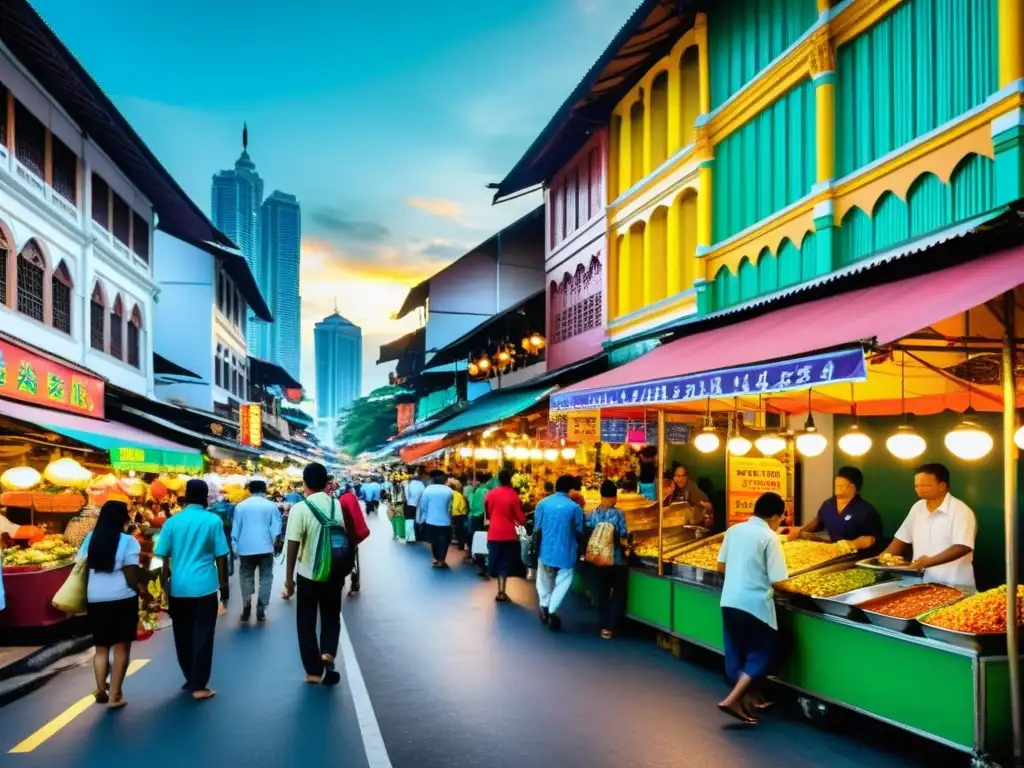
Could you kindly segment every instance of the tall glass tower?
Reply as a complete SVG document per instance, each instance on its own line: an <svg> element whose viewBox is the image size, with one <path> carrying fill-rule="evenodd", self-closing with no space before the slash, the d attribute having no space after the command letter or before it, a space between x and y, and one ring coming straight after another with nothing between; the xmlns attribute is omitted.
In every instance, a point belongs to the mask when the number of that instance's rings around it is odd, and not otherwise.
<svg viewBox="0 0 1024 768"><path fill-rule="evenodd" d="M262 204L260 231L262 240L261 259L260 288L269 303L275 322L269 327L265 346L258 346L257 355L279 364L296 379L300 379L301 339L300 257L301 219L300 206L295 196L275 190Z"/></svg>
<svg viewBox="0 0 1024 768"><path fill-rule="evenodd" d="M233 169L222 171L213 175L211 202L213 224L240 247L265 298L269 298L265 288L261 269L260 207L263 199L263 181L256 171L255 166L247 152L248 134L245 124L242 136L243 150ZM248 344L253 353L260 356L257 336L269 327L264 323L254 320L250 313L248 325Z"/></svg>
<svg viewBox="0 0 1024 768"><path fill-rule="evenodd" d="M361 329L340 315L336 309L334 313L314 326L317 431L321 440L333 446L335 442L335 426L339 416L360 394L362 383L362 340Z"/></svg>

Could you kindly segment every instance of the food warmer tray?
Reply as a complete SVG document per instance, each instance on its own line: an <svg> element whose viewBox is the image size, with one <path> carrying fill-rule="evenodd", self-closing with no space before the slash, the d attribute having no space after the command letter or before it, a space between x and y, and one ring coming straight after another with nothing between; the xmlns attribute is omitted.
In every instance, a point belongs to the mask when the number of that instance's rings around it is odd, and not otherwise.
<svg viewBox="0 0 1024 768"><path fill-rule="evenodd" d="M915 616L907 619L894 617L871 609L872 604L880 603L885 598L890 597L892 593L885 595L881 595L865 601L858 606L870 623L898 632L909 634L920 634L920 626ZM919 591L926 588L925 584L916 583L899 590L897 592L908 592ZM943 605L948 605L963 598L959 597Z"/></svg>
<svg viewBox="0 0 1024 768"><path fill-rule="evenodd" d="M878 557L874 557L856 562L861 567L868 568L873 570L886 571L900 574L906 576L915 576L920 579L923 575L922 571L913 569L908 566L891 566L880 563Z"/></svg>
<svg viewBox="0 0 1024 768"><path fill-rule="evenodd" d="M924 634L928 638L960 647L985 656L1005 656L1007 652L1007 639L1005 633L990 633L976 634L942 628L927 623L928 617L942 608L936 608L920 616L916 620Z"/></svg>
<svg viewBox="0 0 1024 768"><path fill-rule="evenodd" d="M914 582L898 578L892 581L887 581L853 590L828 598L814 598L814 603L823 613L834 616L854 621L866 622L866 618L859 604L894 592L914 584Z"/></svg>
<svg viewBox="0 0 1024 768"><path fill-rule="evenodd" d="M709 570L690 565L678 563L671 563L673 573L676 577L686 581L720 588L724 582L724 577L716 570ZM726 533L720 533L714 535L698 539L674 551L672 556L677 557L706 545L722 541ZM666 561L666 566L671 565Z"/></svg>
<svg viewBox="0 0 1024 768"><path fill-rule="evenodd" d="M816 597L787 589L785 581L776 586L776 593L792 604L811 610L816 610L845 618L851 618L845 604L835 603L836 599L861 590L877 587L881 582L869 586L856 589L827 598L821 597ZM828 574L853 569L857 565L849 560L834 562L812 569L815 574ZM882 577L883 581L890 581L896 577ZM788 577L787 581L796 577Z"/></svg>

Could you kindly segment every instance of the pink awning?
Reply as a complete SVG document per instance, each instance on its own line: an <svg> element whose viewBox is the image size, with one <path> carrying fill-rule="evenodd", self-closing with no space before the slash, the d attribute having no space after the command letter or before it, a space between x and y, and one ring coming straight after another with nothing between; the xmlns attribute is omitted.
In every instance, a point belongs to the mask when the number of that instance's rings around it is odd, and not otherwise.
<svg viewBox="0 0 1024 768"><path fill-rule="evenodd" d="M888 344L982 304L1024 283L1024 248L1016 248L942 270L778 310L734 324L685 337L662 346L629 363L566 388L552 397L552 410L573 395L664 380L702 372L741 367L769 361L785 359L862 342Z"/></svg>

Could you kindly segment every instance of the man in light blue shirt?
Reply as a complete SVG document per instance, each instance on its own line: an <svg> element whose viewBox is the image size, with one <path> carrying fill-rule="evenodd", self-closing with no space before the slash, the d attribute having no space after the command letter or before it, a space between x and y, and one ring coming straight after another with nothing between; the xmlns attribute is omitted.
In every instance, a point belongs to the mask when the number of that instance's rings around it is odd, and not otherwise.
<svg viewBox="0 0 1024 768"><path fill-rule="evenodd" d="M207 687L211 671L218 606L218 582L222 601L226 603L228 598L227 556L229 552L222 519L207 510L209 487L204 480L192 479L185 486L185 509L168 519L163 527L153 554L163 559L161 579L168 596L178 661L186 681L183 689L191 691L195 700L211 699L216 693Z"/></svg>
<svg viewBox="0 0 1024 768"><path fill-rule="evenodd" d="M260 585L257 606L257 622L264 622L272 591L274 555L280 549L282 530L281 514L276 504L266 498L266 481L255 477L248 485L250 496L235 506L232 527L232 547L234 555L240 559L239 578L243 609L240 621L248 622L251 615L251 599L255 591L255 573L258 568Z"/></svg>
<svg viewBox="0 0 1024 768"><path fill-rule="evenodd" d="M406 521L406 540L410 542L420 540L419 530L420 526L416 525L417 519L417 509L423 492L427 485L427 476L421 468L405 485L405 498L404 514Z"/></svg>
<svg viewBox="0 0 1024 768"><path fill-rule="evenodd" d="M534 535L540 535L540 547L536 582L539 599L541 621L557 632L561 627L561 620L557 613L571 586L578 554L578 540L583 532L583 509L567 495L575 488L574 479L571 475L563 475L556 481L555 494L540 501L534 514Z"/></svg>
<svg viewBox="0 0 1024 768"><path fill-rule="evenodd" d="M370 482L362 486L363 497L366 504L366 510L367 514L377 513L381 497L382 487L376 478L372 478Z"/></svg>
<svg viewBox="0 0 1024 768"><path fill-rule="evenodd" d="M765 493L756 501L752 516L746 521L729 529L725 537L718 558L718 570L725 576L721 600L727 678L735 684L729 696L718 705L721 711L748 725L757 724L755 713L770 706L760 694L758 682L770 673L777 645L777 625L773 585L789 578L781 540L776 531L785 513L785 501L776 493Z"/></svg>
<svg viewBox="0 0 1024 768"><path fill-rule="evenodd" d="M426 530L427 539L431 544L434 568L448 569L446 559L452 536L451 514L454 498L454 491L446 485L446 478L443 472L437 471L431 474L431 484L425 488L419 498L415 522L423 524Z"/></svg>

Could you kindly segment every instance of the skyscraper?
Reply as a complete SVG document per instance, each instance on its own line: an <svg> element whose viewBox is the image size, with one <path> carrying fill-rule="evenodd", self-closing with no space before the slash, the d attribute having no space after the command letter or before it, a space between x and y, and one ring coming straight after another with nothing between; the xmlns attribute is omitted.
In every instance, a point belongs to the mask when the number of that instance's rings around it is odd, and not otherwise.
<svg viewBox="0 0 1024 768"><path fill-rule="evenodd" d="M268 297L261 274L260 208L263 198L263 181L256 171L255 166L247 152L248 134L245 124L242 136L243 150L233 169L214 174L212 184L212 218L215 225L241 248L266 300ZM268 327L264 322L253 322L250 314L248 326L249 346L257 355L258 344L255 337Z"/></svg>
<svg viewBox="0 0 1024 768"><path fill-rule="evenodd" d="M334 313L314 326L317 431L322 441L335 445L335 425L341 412L360 396L362 380L362 337L360 328L338 314L337 308Z"/></svg>
<svg viewBox="0 0 1024 768"><path fill-rule="evenodd" d="M299 293L301 222L300 206L295 196L275 190L262 204L260 229L262 241L260 287L268 301L275 321L269 330L266 346L257 346L258 355L281 365L296 379L300 379L301 303Z"/></svg>

